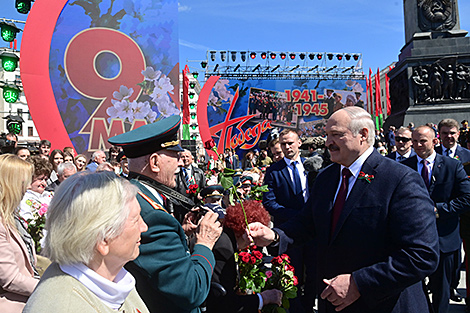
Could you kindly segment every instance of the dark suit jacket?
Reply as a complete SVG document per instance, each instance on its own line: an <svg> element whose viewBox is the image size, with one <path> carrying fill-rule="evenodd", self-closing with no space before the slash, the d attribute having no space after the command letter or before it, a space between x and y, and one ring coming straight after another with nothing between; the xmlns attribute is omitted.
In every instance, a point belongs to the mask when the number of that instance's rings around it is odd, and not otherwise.
<svg viewBox="0 0 470 313"><path fill-rule="evenodd" d="M392 159L392 160L396 160L397 154L396 150L395 152L390 153L386 155L386 157ZM411 150L410 157L411 157L415 155L416 155L416 154L412 148Z"/></svg>
<svg viewBox="0 0 470 313"><path fill-rule="evenodd" d="M469 150L458 145L456 149L456 150L455 156L459 157L457 159L464 165L470 162L470 150ZM442 155L443 151L443 149L442 145L439 146L435 148L436 153Z"/></svg>
<svg viewBox="0 0 470 313"><path fill-rule="evenodd" d="M271 165L267 170L264 180L264 184L268 185L268 192L263 193L263 204L266 209L274 218L274 225L280 225L296 214L300 212L305 203L303 196L294 194L294 187L289 172L287 164L283 159ZM304 163L304 158L300 160ZM307 176L307 182L309 181Z"/></svg>
<svg viewBox="0 0 470 313"><path fill-rule="evenodd" d="M136 279L136 289L146 304L150 312L155 313L161 312L170 313L192 313L199 312L199 307L204 301L210 289L210 282L215 262L214 256L210 249L202 245L196 245L192 254L190 254L183 229L177 220L168 213L153 206L138 193L137 199L141 207L141 215L149 229L141 235L140 255L133 261L128 263L126 267ZM158 203L157 199L139 182L135 180L130 181L137 186L142 193L154 202Z"/></svg>
<svg viewBox="0 0 470 313"><path fill-rule="evenodd" d="M194 178L200 189L201 190L205 188L206 186L206 179L204 173L204 171L199 168L192 165L191 166L191 171ZM189 186L187 184L183 174L181 170L180 171L176 176L176 185L175 190L184 195L188 195L185 193Z"/></svg>
<svg viewBox="0 0 470 313"><path fill-rule="evenodd" d="M464 170L462 165L459 161L436 153L436 157L432 172L429 193L439 214L437 221L437 228L439 236L439 249L444 253L448 253L460 249L459 218L459 214L470 211L470 182ZM402 162L404 164L417 171L417 155Z"/></svg>
<svg viewBox="0 0 470 313"><path fill-rule="evenodd" d="M225 167L231 169L238 169L239 167L238 162L238 158L237 160L236 156L232 155L231 157L226 157L225 160ZM230 164L230 159L232 159L232 164Z"/></svg>
<svg viewBox="0 0 470 313"><path fill-rule="evenodd" d="M429 310L421 282L424 278L434 272L438 264L438 238L435 221L434 206L426 190L423 180L416 172L397 162L383 157L375 149L362 166L362 172L374 176L370 183L363 179L358 179L351 190L341 214L334 233L330 239L330 230L333 201L339 182L341 168L339 164L332 164L319 174L311 191L310 197L302 213L296 216L280 227L280 253L285 249L288 242L300 244L315 236L318 248L317 289L320 293L326 286L321 280L325 278L329 279L341 274L352 273L361 295L358 300L343 310L344 313L405 313L421 313ZM319 300L319 312L335 313L334 306L327 301Z"/></svg>

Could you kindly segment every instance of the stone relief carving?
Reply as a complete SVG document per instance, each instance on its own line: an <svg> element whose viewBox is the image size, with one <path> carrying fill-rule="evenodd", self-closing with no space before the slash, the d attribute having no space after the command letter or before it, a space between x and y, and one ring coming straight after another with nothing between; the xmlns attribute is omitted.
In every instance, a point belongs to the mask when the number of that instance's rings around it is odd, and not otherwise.
<svg viewBox="0 0 470 313"><path fill-rule="evenodd" d="M442 31L449 30L453 29L456 24L457 20L456 11L455 0L418 0L418 18L419 28L423 31Z"/></svg>
<svg viewBox="0 0 470 313"><path fill-rule="evenodd" d="M470 98L470 66L456 62L455 60L439 60L429 65L414 66L411 78L413 87L413 91L415 103L422 104L432 102L452 102Z"/></svg>

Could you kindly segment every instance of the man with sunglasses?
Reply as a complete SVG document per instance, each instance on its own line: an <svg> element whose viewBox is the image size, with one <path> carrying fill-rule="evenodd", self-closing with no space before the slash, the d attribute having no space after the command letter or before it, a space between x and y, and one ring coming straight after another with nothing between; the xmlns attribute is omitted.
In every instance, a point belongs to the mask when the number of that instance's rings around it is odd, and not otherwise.
<svg viewBox="0 0 470 313"><path fill-rule="evenodd" d="M399 162L405 160L410 157L414 156L416 154L412 148L412 134L409 128L404 127L400 127L395 137L396 146L397 150L385 156Z"/></svg>

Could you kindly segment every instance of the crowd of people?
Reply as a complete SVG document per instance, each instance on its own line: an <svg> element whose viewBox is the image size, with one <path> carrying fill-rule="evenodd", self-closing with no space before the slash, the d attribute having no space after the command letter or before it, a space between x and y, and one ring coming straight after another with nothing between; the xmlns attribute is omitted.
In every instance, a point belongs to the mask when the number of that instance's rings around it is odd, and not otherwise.
<svg viewBox="0 0 470 313"><path fill-rule="evenodd" d="M23 147L16 147L0 156L0 310L4 312L207 312L256 312L268 305L282 305L282 291L274 289L251 295L237 293L238 274L235 253L254 243L268 255L288 253L299 283L297 297L291 300L289 313L312 313L316 302L319 312L449 312L449 300L463 301L456 289L459 282L462 239L465 253L470 239L470 181L468 177L470 151L464 148L470 141L468 122L445 119L437 124L390 128L387 134L376 130L369 113L356 106L350 106L334 112L315 138L305 138L293 129L285 129L271 139L263 149L247 151L241 159L233 150L227 149L217 159L209 158L207 162L180 147L177 136L181 119L175 116L111 138L109 151L96 151L89 159L70 148L52 150L49 140L40 141L36 154ZM45 226L39 237L31 233L31 224L44 216ZM220 178L230 176L237 195L233 200ZM262 185L267 187L259 198L252 191ZM8 134L9 141L17 142L14 134ZM470 279L466 297L470 299Z"/></svg>

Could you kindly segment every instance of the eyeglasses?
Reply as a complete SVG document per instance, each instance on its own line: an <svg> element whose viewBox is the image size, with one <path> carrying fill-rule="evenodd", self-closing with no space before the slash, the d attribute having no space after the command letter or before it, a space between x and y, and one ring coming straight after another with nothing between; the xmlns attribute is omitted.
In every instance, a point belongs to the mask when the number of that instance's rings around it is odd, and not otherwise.
<svg viewBox="0 0 470 313"><path fill-rule="evenodd" d="M400 141L404 142L404 143L408 142L412 140L412 138L402 137L399 136L395 138L397 142Z"/></svg>

